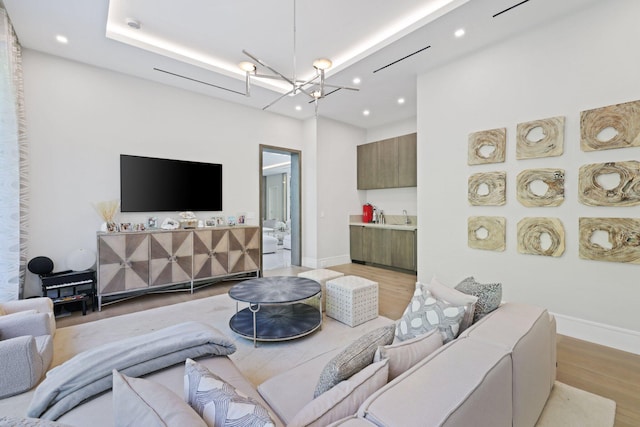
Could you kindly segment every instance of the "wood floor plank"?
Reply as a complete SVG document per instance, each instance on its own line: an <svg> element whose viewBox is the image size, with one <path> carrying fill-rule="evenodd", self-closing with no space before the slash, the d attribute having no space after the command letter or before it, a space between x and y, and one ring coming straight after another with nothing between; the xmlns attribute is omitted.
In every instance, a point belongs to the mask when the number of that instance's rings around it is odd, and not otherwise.
<svg viewBox="0 0 640 427"><path fill-rule="evenodd" d="M558 380L566 384L612 399L617 403L615 427L640 427L640 356L565 336L558 336L557 351L558 368L557 373ZM347 275L355 275L379 282L379 314L395 320L401 317L415 289L416 275L409 274L358 264L345 264L329 268ZM236 281L228 281L202 288L191 294L187 292L145 295L105 307L101 312L89 312L83 317L80 312L75 312L70 316L56 320L58 328L152 308L226 293ZM293 275L309 269L294 266L283 269L265 272L265 276Z"/></svg>

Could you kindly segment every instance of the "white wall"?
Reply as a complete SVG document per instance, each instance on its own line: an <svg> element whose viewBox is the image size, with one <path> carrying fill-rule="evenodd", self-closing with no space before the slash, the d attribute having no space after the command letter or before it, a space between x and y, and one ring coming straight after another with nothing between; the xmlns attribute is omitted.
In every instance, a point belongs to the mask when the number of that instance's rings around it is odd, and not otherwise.
<svg viewBox="0 0 640 427"><path fill-rule="evenodd" d="M318 235L317 230L318 226L317 207L317 167L317 121L315 118L304 121L303 128L303 141L304 151L301 156L302 160L302 181L301 185L303 189L302 196L302 265L314 268L317 261L317 241Z"/></svg>
<svg viewBox="0 0 640 427"><path fill-rule="evenodd" d="M205 96L51 56L26 49L23 54L26 115L31 161L30 169L31 191L29 259L40 254L52 258L57 270L66 269L65 258L72 251L79 248L96 249L96 233L102 221L91 203L119 198L119 157L121 153L217 163L223 163L223 207L226 215L259 211L259 143L302 150L303 133L301 121L221 101ZM148 214L121 214L117 218L122 221L143 222ZM25 295L39 293L39 285L30 274ZM167 216L177 217L177 213L158 213L160 221ZM211 213L199 213L200 217L206 217ZM311 200L315 194L306 194Z"/></svg>
<svg viewBox="0 0 640 427"><path fill-rule="evenodd" d="M365 137L365 130L325 118L318 118L317 167L317 205L315 214L317 218L318 245L317 256L320 267L350 263L349 225L349 215L361 212L361 204L359 200L357 186L357 146L363 142Z"/></svg>
<svg viewBox="0 0 640 427"><path fill-rule="evenodd" d="M600 208L584 206L577 201L577 173L582 164L639 159L640 147L585 153L579 149L579 111L640 99L638 72L640 68L640 30L636 17L640 15L640 3L635 0L619 0L614 2L598 2L579 13L486 49L418 77L418 150L419 280L429 280L434 273L451 286L470 274L484 282L502 281L505 299L542 305L560 316L559 324L580 323L609 331L604 335L625 334L633 343L625 349L640 353L640 318L637 314L637 304L640 300L639 265L581 260L578 255L578 218L582 216L639 217L640 207ZM515 124L558 115L566 116L564 156L530 160L515 160ZM566 198L561 206L553 208L524 208L515 198L515 177L521 170L540 167L566 168ZM547 216L561 218L566 234L566 252L559 258L517 254L516 229L518 220L530 216ZM501 164L467 167L467 142L469 133L499 127L507 127L507 161ZM473 173L492 170L507 171L507 205L500 207L470 207L467 201L467 178ZM467 247L467 218L473 215L503 216L507 218L507 248L505 252L474 250Z"/></svg>
<svg viewBox="0 0 640 427"><path fill-rule="evenodd" d="M373 142L385 139L417 132L417 126L416 117L412 117L412 118L398 122L382 126L370 128L366 130L366 143Z"/></svg>

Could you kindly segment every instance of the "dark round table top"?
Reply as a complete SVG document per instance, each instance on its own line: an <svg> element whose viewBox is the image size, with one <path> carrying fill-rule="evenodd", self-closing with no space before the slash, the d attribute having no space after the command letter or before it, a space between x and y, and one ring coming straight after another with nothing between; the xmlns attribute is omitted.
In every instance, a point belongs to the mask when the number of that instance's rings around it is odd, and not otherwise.
<svg viewBox="0 0 640 427"><path fill-rule="evenodd" d="M234 300L251 303L268 304L282 304L305 300L318 294L321 290L320 284L313 280L305 278L290 276L277 276L249 279L235 285L229 291L229 296Z"/></svg>

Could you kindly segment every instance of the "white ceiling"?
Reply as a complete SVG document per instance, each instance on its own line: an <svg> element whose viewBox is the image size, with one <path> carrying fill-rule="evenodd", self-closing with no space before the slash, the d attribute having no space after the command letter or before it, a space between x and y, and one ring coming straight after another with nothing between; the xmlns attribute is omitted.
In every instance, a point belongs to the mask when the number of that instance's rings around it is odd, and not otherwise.
<svg viewBox="0 0 640 427"><path fill-rule="evenodd" d="M340 90L319 101L319 115L367 129L416 117L416 76L447 62L504 38L516 37L528 28L540 27L595 0L347 0L296 0L295 65L294 71L294 0L181 0L3 0L6 8L23 47L132 75L256 108L263 108L291 88L253 83L250 98L235 92L245 92L244 76L236 64L248 59L241 51L246 50L288 77L304 78L313 75L312 61L322 56L331 59L334 65L327 73L327 84L355 86L353 78L361 78L358 92ZM315 115L315 107L303 93L293 97L286 97L267 110L303 120ZM141 27L138 31L126 25L129 19L137 20ZM466 36L457 39L452 33L459 28L465 28ZM56 35L64 35L70 41L66 44L56 43ZM420 52L379 71L374 71L420 50ZM404 98L404 104L398 105L397 98ZM370 116L363 116L364 110L370 110ZM492 16L512 7L508 12ZM258 72L269 73L260 67Z"/></svg>

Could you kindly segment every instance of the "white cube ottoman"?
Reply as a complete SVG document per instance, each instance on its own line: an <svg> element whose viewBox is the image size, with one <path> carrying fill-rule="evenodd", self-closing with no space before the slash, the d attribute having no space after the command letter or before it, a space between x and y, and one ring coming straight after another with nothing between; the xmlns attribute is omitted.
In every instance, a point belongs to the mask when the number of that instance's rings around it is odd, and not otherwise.
<svg viewBox="0 0 640 427"><path fill-rule="evenodd" d="M367 279L356 276L345 276L327 281L326 286L326 315L348 325L354 327L367 321L374 319L378 316L378 283Z"/></svg>
<svg viewBox="0 0 640 427"><path fill-rule="evenodd" d="M334 279L345 275L342 273L327 269L317 269L299 273L298 276L299 277L305 278L317 281L321 285L323 306L322 305L323 312L326 311L326 281ZM317 298L314 298L310 305L317 306Z"/></svg>

